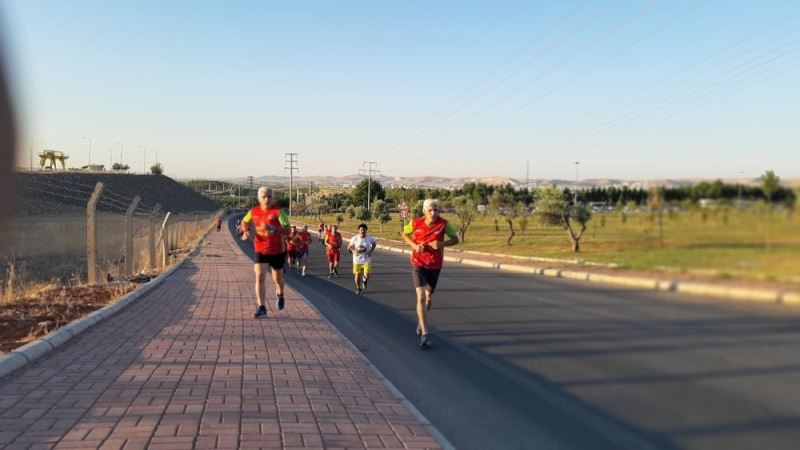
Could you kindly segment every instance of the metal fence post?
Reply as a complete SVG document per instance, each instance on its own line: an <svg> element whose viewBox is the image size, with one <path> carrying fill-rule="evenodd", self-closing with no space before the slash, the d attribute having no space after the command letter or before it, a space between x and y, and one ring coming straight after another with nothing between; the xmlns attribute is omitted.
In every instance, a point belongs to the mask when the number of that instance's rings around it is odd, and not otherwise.
<svg viewBox="0 0 800 450"><path fill-rule="evenodd" d="M93 192L87 205L87 283L92 284L97 283L98 279L97 252L97 228L96 207L105 185L101 182L97 182Z"/></svg>
<svg viewBox="0 0 800 450"><path fill-rule="evenodd" d="M148 251L149 249L149 267L151 271L155 270L157 265L156 260L156 240L155 235L156 221L156 217L161 208L160 204L156 204L152 211L150 215L149 222Z"/></svg>
<svg viewBox="0 0 800 450"><path fill-rule="evenodd" d="M162 253L161 266L162 268L166 266L168 259L168 249L166 240L168 239L168 230L167 225L171 215L168 211L162 223L159 235L159 242L161 245Z"/></svg>
<svg viewBox="0 0 800 450"><path fill-rule="evenodd" d="M135 195L126 212L125 221L125 275L129 275L133 273L133 214L137 207L140 201L140 197Z"/></svg>

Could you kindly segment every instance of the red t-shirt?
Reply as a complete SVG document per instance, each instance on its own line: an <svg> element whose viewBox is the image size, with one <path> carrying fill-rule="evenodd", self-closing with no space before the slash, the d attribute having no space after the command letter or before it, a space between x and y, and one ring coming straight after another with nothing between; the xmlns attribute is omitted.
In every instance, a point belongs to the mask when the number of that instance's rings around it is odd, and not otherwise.
<svg viewBox="0 0 800 450"><path fill-rule="evenodd" d="M328 248L327 252L339 252L342 244L342 235L337 231L335 232L331 232L326 235L326 243L332 246L332 248Z"/></svg>
<svg viewBox="0 0 800 450"><path fill-rule="evenodd" d="M429 243L433 241L444 241L445 236L452 238L458 236L455 230L445 219L438 217L435 221L428 226L425 222L425 217L420 217L414 219L406 225L404 232L409 235L415 243ZM438 249L434 249L427 244L422 252L412 251L411 258L411 265L429 269L441 269L443 262L443 248Z"/></svg>
<svg viewBox="0 0 800 450"><path fill-rule="evenodd" d="M311 234L309 232L302 230L304 231L298 231L298 238L296 248L299 251L304 251L309 249L309 245L312 240Z"/></svg>
<svg viewBox="0 0 800 450"><path fill-rule="evenodd" d="M290 232L289 236L287 236L286 241L286 250L289 252L294 251L296 248L297 236L297 232L296 231L294 232Z"/></svg>
<svg viewBox="0 0 800 450"><path fill-rule="evenodd" d="M287 215L279 207L274 207L263 210L258 206L251 209L245 216L242 221L241 226L243 230L247 230L251 221L255 228L255 237L254 242L255 252L263 254L270 255L281 254L284 250L284 240L278 229L289 224Z"/></svg>

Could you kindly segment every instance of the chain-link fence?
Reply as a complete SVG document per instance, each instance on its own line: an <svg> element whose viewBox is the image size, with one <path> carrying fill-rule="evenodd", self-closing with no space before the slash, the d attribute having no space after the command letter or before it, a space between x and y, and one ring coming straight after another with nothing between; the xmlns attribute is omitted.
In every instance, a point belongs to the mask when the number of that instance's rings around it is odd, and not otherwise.
<svg viewBox="0 0 800 450"><path fill-rule="evenodd" d="M99 283L127 278L139 274L154 275L170 264L186 251L213 226L221 211L165 211L159 203L163 198L146 198L118 193L91 179L70 180L60 177L43 175L27 177L20 186L12 215L4 223L0 239L0 298L9 298L35 284L55 280L68 284Z"/></svg>

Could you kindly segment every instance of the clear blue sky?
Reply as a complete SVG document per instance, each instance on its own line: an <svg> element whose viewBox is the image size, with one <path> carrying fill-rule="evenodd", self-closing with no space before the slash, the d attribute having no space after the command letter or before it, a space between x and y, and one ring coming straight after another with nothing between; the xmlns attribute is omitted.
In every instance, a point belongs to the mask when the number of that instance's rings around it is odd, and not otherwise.
<svg viewBox="0 0 800 450"><path fill-rule="evenodd" d="M170 176L215 178L283 174L285 152L299 152L300 175L344 175L356 173L364 160L374 160L385 175L510 176L523 179L528 160L534 178L575 178L575 161L580 161L579 178L754 177L771 168L783 177L800 177L800 1L781 1L462 1L186 1L4 0L0 2L3 47L8 60L22 129L20 165L28 166L28 149L52 148L70 153L74 166L88 163L88 136L92 139L93 162L118 161L121 141L124 162L141 172L144 153L149 167L157 154Z"/></svg>

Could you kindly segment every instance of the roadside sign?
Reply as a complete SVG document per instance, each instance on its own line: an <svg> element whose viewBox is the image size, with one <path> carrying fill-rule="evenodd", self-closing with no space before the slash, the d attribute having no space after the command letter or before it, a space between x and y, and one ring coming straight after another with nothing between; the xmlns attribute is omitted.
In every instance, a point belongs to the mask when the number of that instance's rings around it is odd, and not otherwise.
<svg viewBox="0 0 800 450"><path fill-rule="evenodd" d="M404 202L402 202L398 207L398 209L401 219L406 220L408 219L409 215L409 209L408 205Z"/></svg>

